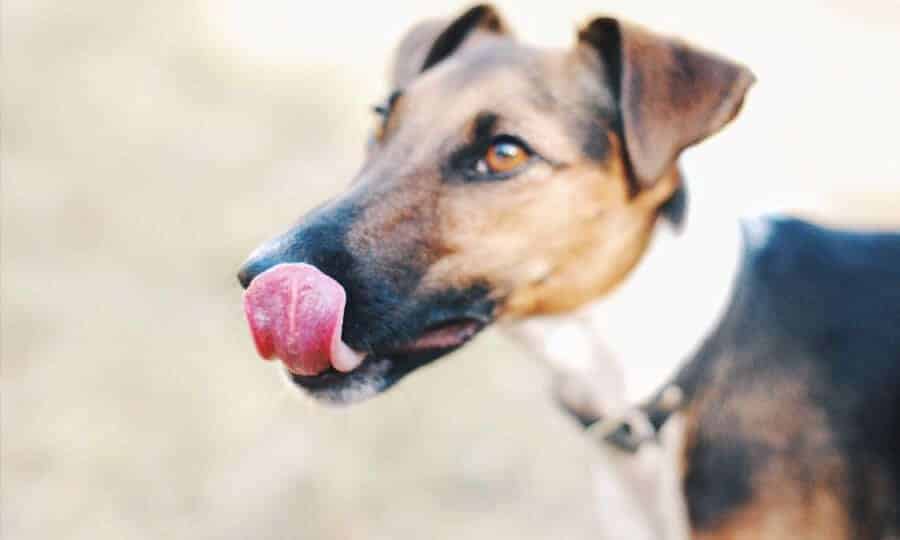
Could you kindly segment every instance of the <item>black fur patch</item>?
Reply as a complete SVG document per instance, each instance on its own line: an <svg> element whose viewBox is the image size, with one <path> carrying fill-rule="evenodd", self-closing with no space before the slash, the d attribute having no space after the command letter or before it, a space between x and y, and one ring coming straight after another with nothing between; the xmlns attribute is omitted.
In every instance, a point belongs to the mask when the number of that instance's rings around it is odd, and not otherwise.
<svg viewBox="0 0 900 540"><path fill-rule="evenodd" d="M660 215L670 223L674 227L676 231L680 231L684 224L688 208L688 194L687 187L682 183L668 201L660 208Z"/></svg>
<svg viewBox="0 0 900 540"><path fill-rule="evenodd" d="M489 5L479 5L472 8L451 23L435 41L426 58L421 69L425 71L441 61L451 54L462 44L472 31L480 25L486 23L486 28L493 31L499 31L501 27L498 19ZM486 20L486 17L493 18Z"/></svg>
<svg viewBox="0 0 900 540"><path fill-rule="evenodd" d="M753 474L766 459L767 453L765 448L753 442L737 437L731 440L726 440L720 437L712 439L707 438L701 429L693 447L689 449L690 461L684 480L684 489L686 498L689 502L688 509L689 521L693 527L701 530L713 527L730 515L731 511L750 500L753 493L752 482Z"/></svg>
<svg viewBox="0 0 900 540"><path fill-rule="evenodd" d="M765 470L771 459L790 469L783 481L800 493L813 489L824 471L843 470L847 477L829 486L850 512L852 538L879 538L900 528L900 407L900 234L843 232L819 227L794 219L757 219L748 230L743 264L731 304L718 327L674 379L691 402L697 403L693 423L699 426L692 447L687 449L685 487L692 526L697 530L713 528L753 499L751 479ZM741 432L738 426L761 424L741 422L742 410L752 414L760 399L786 400L783 414L791 414L791 406L800 398L812 418L822 418L821 424L782 435L782 445L765 444L767 433ZM803 389L801 397L780 395L777 390L787 380ZM774 392L768 397L758 391L768 380ZM764 410L781 410L769 402ZM772 426L783 420L772 415ZM715 397L698 401L703 395Z"/></svg>

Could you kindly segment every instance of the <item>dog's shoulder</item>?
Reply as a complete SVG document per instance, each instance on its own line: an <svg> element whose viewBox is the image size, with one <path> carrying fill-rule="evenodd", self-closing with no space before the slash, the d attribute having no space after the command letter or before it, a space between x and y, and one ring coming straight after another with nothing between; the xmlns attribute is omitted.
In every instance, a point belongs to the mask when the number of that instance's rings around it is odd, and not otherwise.
<svg viewBox="0 0 900 540"><path fill-rule="evenodd" d="M752 321L744 319L741 325L743 331L750 332L757 325L766 335L789 334L783 337L801 341L817 355L836 356L863 355L869 358L882 358L893 364L899 363L900 345L900 234L891 232L871 232L843 230L819 226L799 219L780 217L764 217L744 222L745 255L735 303L732 311L753 313Z"/></svg>
<svg viewBox="0 0 900 540"><path fill-rule="evenodd" d="M801 522L800 515L818 516L807 523L827 524L832 532L842 530L853 535L892 527L891 507L900 494L900 377L900 234L840 231L794 219L770 216L744 222L744 255L734 297L720 325L677 379L692 398L685 488L692 525L702 530L724 532L740 525L756 511L780 516L785 523ZM814 537L830 538L825 529L804 531Z"/></svg>
<svg viewBox="0 0 900 540"><path fill-rule="evenodd" d="M742 221L745 243L745 256L748 267L763 276L773 276L772 283L791 284L797 275L804 275L815 280L836 279L852 275L866 275L878 279L892 279L900 275L900 232L861 231L830 228L795 218L776 215L768 215Z"/></svg>

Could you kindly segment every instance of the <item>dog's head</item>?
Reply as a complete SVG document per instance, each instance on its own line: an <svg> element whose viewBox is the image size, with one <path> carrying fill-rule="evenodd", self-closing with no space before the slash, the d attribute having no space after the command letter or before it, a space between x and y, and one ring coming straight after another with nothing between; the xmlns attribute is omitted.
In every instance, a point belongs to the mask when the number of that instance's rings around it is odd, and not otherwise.
<svg viewBox="0 0 900 540"><path fill-rule="evenodd" d="M685 44L609 18L596 18L580 31L575 46L567 50L541 50L516 41L493 8L479 5L453 21L428 21L413 28L397 49L392 72L392 94L377 110L377 126L362 167L343 194L309 214L287 232L258 248L240 271L249 318L260 352L285 359L295 383L321 399L346 403L381 391L410 371L461 346L492 321L572 310L614 288L641 257L663 208L679 195L680 181L676 161L681 151L717 131L735 116L754 77L745 68Z"/></svg>

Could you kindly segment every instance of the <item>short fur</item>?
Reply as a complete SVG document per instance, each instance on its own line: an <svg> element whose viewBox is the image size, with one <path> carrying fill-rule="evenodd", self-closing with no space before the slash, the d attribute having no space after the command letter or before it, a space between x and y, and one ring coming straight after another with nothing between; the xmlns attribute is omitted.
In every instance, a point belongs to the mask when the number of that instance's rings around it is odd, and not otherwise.
<svg viewBox="0 0 900 540"><path fill-rule="evenodd" d="M312 377L292 376L295 383L317 397L336 402L354 401L384 390L406 374L451 350L415 355L396 354L397 346L439 325L461 320L476 321L480 329L495 321L572 312L615 289L643 257L660 216L683 215L685 194L677 162L681 151L718 131L736 116L754 77L745 67L692 46L611 18L596 18L579 32L577 44L569 50L540 50L518 43L493 7L479 5L453 20L427 21L416 26L399 45L391 71L393 93L383 107L365 164L344 194L306 216L297 226L257 250L239 273L245 287L262 271L282 262L310 262L342 284L349 295L342 334L349 345L368 354L361 367L347 375L331 371ZM742 273L729 311L702 348L673 380L685 391L686 440L682 456L683 492L693 536L706 539L881 538L898 534L900 493L900 236L838 233L793 221L767 222L772 240L764 245L747 244ZM498 134L515 135L534 150L528 165L514 174L485 176L474 166Z"/></svg>

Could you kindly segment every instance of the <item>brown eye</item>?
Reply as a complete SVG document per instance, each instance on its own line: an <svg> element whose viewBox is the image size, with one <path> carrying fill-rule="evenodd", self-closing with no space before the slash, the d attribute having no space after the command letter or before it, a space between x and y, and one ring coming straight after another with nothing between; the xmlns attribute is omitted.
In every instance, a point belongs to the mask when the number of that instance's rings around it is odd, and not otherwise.
<svg viewBox="0 0 900 540"><path fill-rule="evenodd" d="M504 137L493 142L488 149L484 159L485 168L492 174L500 174L512 172L522 166L529 160L530 152L524 145L513 139Z"/></svg>

